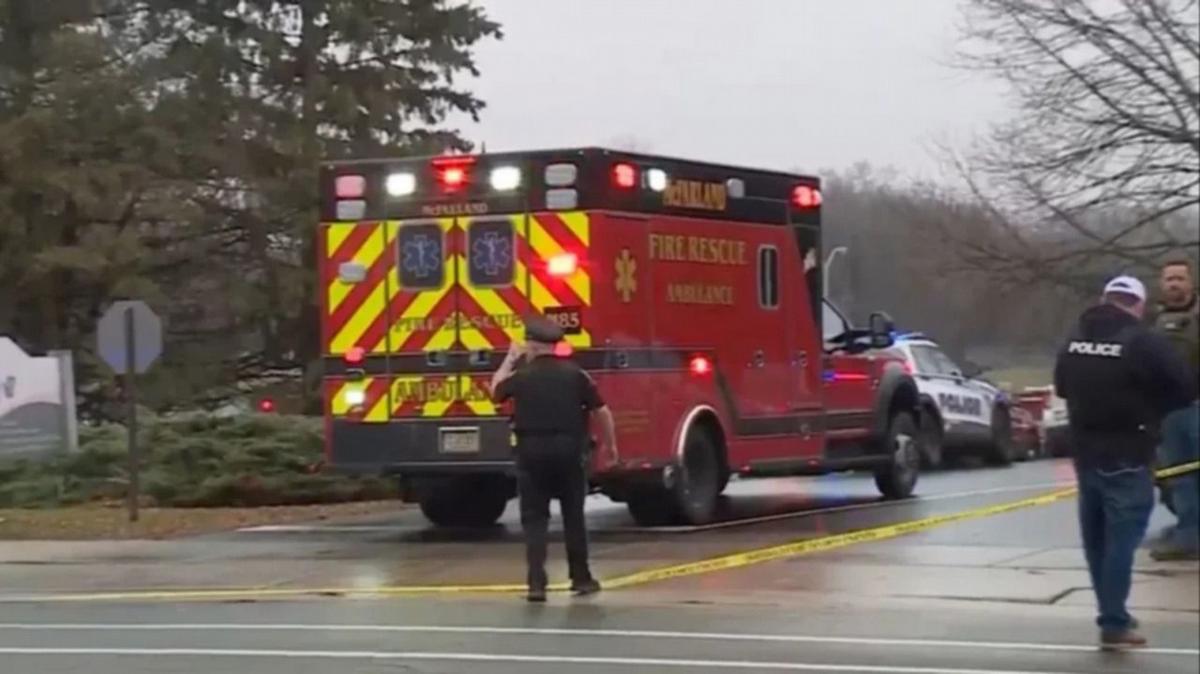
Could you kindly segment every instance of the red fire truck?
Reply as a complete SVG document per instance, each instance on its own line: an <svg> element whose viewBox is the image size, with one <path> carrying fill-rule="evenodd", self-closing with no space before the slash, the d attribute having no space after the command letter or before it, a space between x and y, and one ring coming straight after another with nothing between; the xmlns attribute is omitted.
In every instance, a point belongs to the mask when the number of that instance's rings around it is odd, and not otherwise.
<svg viewBox="0 0 1200 674"><path fill-rule="evenodd" d="M821 294L821 186L818 178L590 148L570 150L331 162L322 165L319 246L328 462L338 470L398 475L405 500L419 503L428 520L447 527L494 524L515 492L509 411L491 401L486 384L513 339L522 339L523 317L535 312L558 322L568 333L559 356L575 358L594 378L615 416L621 453L617 462L592 458L592 487L623 503L640 524L708 522L731 476L820 474L851 469L873 470L879 490L887 497L906 498L915 486L919 461L916 386L898 357L889 354L892 326L884 314L874 314L867 329L852 328Z"/></svg>

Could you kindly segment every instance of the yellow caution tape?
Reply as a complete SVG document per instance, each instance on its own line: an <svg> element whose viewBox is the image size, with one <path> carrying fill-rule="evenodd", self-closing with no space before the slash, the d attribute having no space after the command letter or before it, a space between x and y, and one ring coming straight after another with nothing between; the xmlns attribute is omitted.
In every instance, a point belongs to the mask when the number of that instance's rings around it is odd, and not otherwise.
<svg viewBox="0 0 1200 674"><path fill-rule="evenodd" d="M1065 489L1048 494L1028 499L951 514L934 516L902 523L800 541L707 559L700 561L644 571L609 580L603 585L613 588L627 587L687 576L745 567L750 565L865 543L889 539L953 523L982 518L1040 505L1045 505L1070 497L1075 493L1075 489Z"/></svg>
<svg viewBox="0 0 1200 674"><path fill-rule="evenodd" d="M1075 495L1078 488L1069 488L1032 498L945 515L941 515L885 526L795 542L716 557L704 560L638 572L606 581L604 587L617 588L663 581L674 578L739 568L761 563L864 543L885 540L959 522L993 516L1027 508L1051 504ZM1200 470L1200 461L1156 471L1155 476L1161 479Z"/></svg>
<svg viewBox="0 0 1200 674"><path fill-rule="evenodd" d="M1156 471L1155 477L1160 480L1176 477L1183 474L1200 470L1200 461L1196 461L1166 468Z"/></svg>
<svg viewBox="0 0 1200 674"><path fill-rule="evenodd" d="M856 531L793 542L633 573L602 581L604 589L618 589L684 577L740 568L756 564L860 544L885 540L919 532L950 524L993 516L1033 507L1051 504L1074 496L1078 489L1073 487L1021 500ZM53 595L29 599L44 602L155 600L245 600L305 596L346 596L363 597L464 594L512 594L526 592L526 586L517 584L482 584L478 585L447 585L328 588L260 588L205 590L172 590ZM1200 470L1200 460L1155 471L1155 478L1164 479ZM550 592L561 592L570 589L566 582L549 585Z"/></svg>

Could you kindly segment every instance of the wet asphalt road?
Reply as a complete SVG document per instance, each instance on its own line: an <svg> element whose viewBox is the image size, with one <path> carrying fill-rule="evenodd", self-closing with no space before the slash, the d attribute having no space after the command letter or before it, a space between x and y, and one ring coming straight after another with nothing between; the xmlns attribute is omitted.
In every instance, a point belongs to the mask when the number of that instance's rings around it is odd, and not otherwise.
<svg viewBox="0 0 1200 674"><path fill-rule="evenodd" d="M1158 565L1141 557L1132 604L1152 641L1152 651L1120 655L1097 653L1091 606L1071 500L1057 504L941 527L902 538L609 592L580 601L556 594L546 606L530 606L514 595L364 598L255 596L253 588L356 588L437 583L515 582L522 577L520 538L513 511L497 528L481 533L433 531L412 511L346 524L261 529L179 541L16 549L9 546L0 564L0 672L126 674L149 672L423 672L518 673L806 671L899 674L1121 673L1200 673L1200 592L1195 565ZM731 485L728 516L758 518L755 523L690 530L635 530L621 506L596 498L588 505L596 571L603 579L636 570L1017 500L1071 481L1070 466L1060 461L1042 461L1000 469L969 469L923 475L917 500L881 503L866 475L761 481ZM115 601L44 602L29 596L66 592L247 587L234 601L190 602L127 596ZM554 548L550 565L561 579L562 548ZM1167 522L1159 511L1154 526Z"/></svg>
<svg viewBox="0 0 1200 674"><path fill-rule="evenodd" d="M246 587L342 589L439 584L504 584L524 581L524 559L515 501L497 527L473 531L440 530L430 527L415 507L394 514L348 523L274 527L169 542L85 543L44 551L41 545L12 546L0 554L0 596L41 593ZM605 579L656 567L986 506L1040 494L1072 480L1071 468L1063 462L1040 461L1001 469L969 469L923 474L914 499L896 502L882 501L869 475L856 474L734 482L730 485L720 521L712 526L689 529L637 529L623 506L598 495L590 498L587 506L594 571ZM554 535L550 569L552 582L566 580L559 536ZM1073 523L1068 518L1050 540L1072 537Z"/></svg>
<svg viewBox="0 0 1200 674"><path fill-rule="evenodd" d="M1092 632L1078 620L962 608L921 613L885 607L849 608L826 602L801 610L730 606L637 606L600 598L532 607L510 600L406 600L398 602L347 601L225 605L22 606L5 608L6 624L0 627L0 666L7 674L86 672L93 674L131 674L175 672L282 674L345 672L469 673L712 672L748 671L877 672L883 674L1009 674L1019 672L1182 674L1197 672L1195 624L1157 626L1151 651L1111 655L1095 651Z"/></svg>

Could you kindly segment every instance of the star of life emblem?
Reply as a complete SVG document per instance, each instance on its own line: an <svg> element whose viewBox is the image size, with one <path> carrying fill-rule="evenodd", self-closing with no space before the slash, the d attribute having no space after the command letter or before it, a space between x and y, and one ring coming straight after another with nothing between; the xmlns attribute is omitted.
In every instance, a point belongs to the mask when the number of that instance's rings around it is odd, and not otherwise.
<svg viewBox="0 0 1200 674"><path fill-rule="evenodd" d="M440 268L441 258L440 242L429 236L420 233L404 243L402 263L406 272L418 278L428 278Z"/></svg>
<svg viewBox="0 0 1200 674"><path fill-rule="evenodd" d="M489 277L493 277L508 269L512 261L512 246L510 240L496 232L486 232L473 243L472 258L472 264Z"/></svg>

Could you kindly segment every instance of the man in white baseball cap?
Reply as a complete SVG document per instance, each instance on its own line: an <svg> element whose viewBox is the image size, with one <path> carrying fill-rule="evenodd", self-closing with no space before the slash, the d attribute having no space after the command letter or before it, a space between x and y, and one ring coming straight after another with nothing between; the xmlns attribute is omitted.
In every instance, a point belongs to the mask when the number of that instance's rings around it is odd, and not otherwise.
<svg viewBox="0 0 1200 674"><path fill-rule="evenodd" d="M1166 414L1189 405L1196 395L1183 358L1164 337L1142 324L1147 295L1144 283L1130 276L1118 276L1105 284L1101 303L1086 310L1059 354L1055 369L1056 393L1067 401L1079 496L1079 517L1085 555L1098 605L1101 648L1111 650L1145 646L1147 640L1136 632L1136 622L1126 609L1135 552L1142 543L1155 502L1153 469L1158 427Z"/></svg>
<svg viewBox="0 0 1200 674"><path fill-rule="evenodd" d="M1109 281L1105 286L1103 294L1107 302L1110 295L1124 295L1138 299L1140 307L1135 309L1128 305L1124 305L1140 318L1144 313L1147 294L1144 284L1137 278L1130 276L1119 276Z"/></svg>

